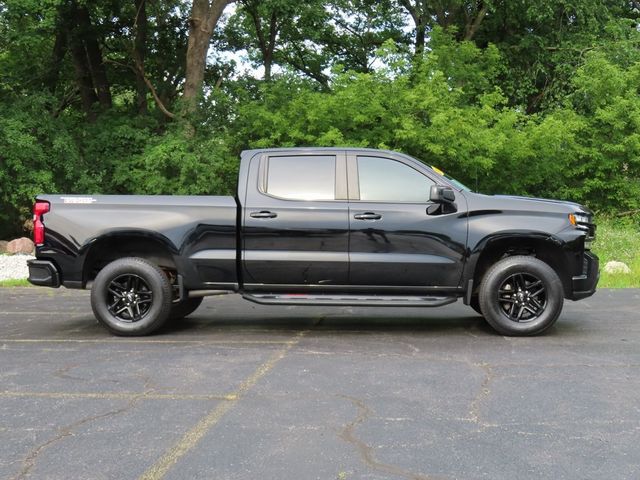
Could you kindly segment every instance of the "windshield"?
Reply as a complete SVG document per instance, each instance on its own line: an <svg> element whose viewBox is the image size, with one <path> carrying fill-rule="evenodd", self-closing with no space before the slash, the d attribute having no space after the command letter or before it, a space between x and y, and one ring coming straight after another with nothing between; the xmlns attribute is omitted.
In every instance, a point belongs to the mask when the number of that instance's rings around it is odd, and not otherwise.
<svg viewBox="0 0 640 480"><path fill-rule="evenodd" d="M435 166L431 166L432 170L437 174L443 177L451 183L457 188L464 191L471 191L471 189L462 183L450 176L446 174L441 170Z"/></svg>

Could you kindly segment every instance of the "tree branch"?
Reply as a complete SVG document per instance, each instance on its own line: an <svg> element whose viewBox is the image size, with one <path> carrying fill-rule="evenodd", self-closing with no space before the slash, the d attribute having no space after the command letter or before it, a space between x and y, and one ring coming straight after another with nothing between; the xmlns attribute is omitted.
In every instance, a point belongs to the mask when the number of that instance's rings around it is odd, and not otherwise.
<svg viewBox="0 0 640 480"><path fill-rule="evenodd" d="M172 119L176 119L176 115L168 110L163 103L159 97L156 90L151 82L146 75L143 69L138 65L134 66L125 64L111 59L106 59L105 62L111 63L117 65L127 68L131 69L135 74L139 74L150 91L159 109L168 117Z"/></svg>
<svg viewBox="0 0 640 480"><path fill-rule="evenodd" d="M79 89L76 85L75 87L70 89L62 98L59 105L56 109L51 112L52 118L57 118L73 101L79 93Z"/></svg>
<svg viewBox="0 0 640 480"><path fill-rule="evenodd" d="M467 24L466 32L464 40L468 41L472 40L480 26L486 15L488 11L488 6L484 2L475 18L471 24Z"/></svg>
<svg viewBox="0 0 640 480"><path fill-rule="evenodd" d="M417 26L419 22L419 16L416 7L408 0L400 0L400 4L407 10Z"/></svg>
<svg viewBox="0 0 640 480"><path fill-rule="evenodd" d="M621 217L628 216L640 213L640 209L634 209L636 210L632 210L626 211L616 214L616 217Z"/></svg>

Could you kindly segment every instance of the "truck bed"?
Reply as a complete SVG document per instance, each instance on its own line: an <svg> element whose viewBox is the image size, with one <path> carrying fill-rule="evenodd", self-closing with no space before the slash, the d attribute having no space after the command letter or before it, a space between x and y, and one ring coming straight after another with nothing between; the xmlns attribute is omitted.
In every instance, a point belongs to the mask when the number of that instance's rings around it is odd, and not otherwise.
<svg viewBox="0 0 640 480"><path fill-rule="evenodd" d="M238 208L235 198L228 196L176 196L160 195L156 196L106 195L39 195L36 200L49 202L50 209L46 216L47 248L39 252L39 259L48 259L59 265L64 273L61 283L66 286L77 287L86 282L82 275L84 263L96 249L113 248L108 238L118 236L118 244L123 245L122 235L142 241L152 240L168 248L177 264L188 266L192 283L191 288L203 288L217 283L228 284L237 283L236 266L236 231Z"/></svg>

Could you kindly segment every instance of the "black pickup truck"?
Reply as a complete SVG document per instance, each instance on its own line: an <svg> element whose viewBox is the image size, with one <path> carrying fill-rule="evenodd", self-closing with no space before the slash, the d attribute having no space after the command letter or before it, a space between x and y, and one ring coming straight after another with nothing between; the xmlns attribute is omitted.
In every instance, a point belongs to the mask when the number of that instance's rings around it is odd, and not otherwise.
<svg viewBox="0 0 640 480"><path fill-rule="evenodd" d="M593 294L599 277L598 258L589 250L596 234L591 210L570 202L507 196L491 196L474 193L442 172L406 155L389 151L347 148L253 149L242 153L237 196L162 196L38 195L34 208L34 233L37 259L29 262L30 282L35 285L91 289L91 302L95 317L116 335L144 335L153 332L170 319L180 319L192 313L206 296L223 290L240 293L245 299L262 304L400 306L429 307L446 305L460 298L483 316L498 332L508 335L534 335L547 330L559 316L565 299L577 300Z"/></svg>

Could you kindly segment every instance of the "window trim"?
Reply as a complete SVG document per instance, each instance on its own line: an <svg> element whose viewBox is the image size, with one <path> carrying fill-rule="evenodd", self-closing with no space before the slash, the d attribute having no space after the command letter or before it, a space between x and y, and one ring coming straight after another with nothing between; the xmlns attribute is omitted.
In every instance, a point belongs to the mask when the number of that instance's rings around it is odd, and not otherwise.
<svg viewBox="0 0 640 480"><path fill-rule="evenodd" d="M271 154L264 154L260 157L257 182L257 189L260 194L278 200L292 202L343 202L348 200L347 171L347 162L345 152L340 151L334 152L321 152L299 153L279 152ZM311 200L281 197L268 192L268 182L269 158L278 158L280 157L334 157L335 161L334 180L334 198L330 199L317 199Z"/></svg>
<svg viewBox="0 0 640 480"><path fill-rule="evenodd" d="M367 152L355 152L347 156L347 164L349 191L349 202L388 204L428 205L432 203L427 198L424 202L408 201L380 200L360 200L359 181L360 181L357 161L358 157L365 157L378 158L403 164L419 173L425 177L435 185L441 185L438 181L430 175L424 170L420 169L418 165L414 165L413 162L405 161L405 158L394 158L389 156L379 155Z"/></svg>

